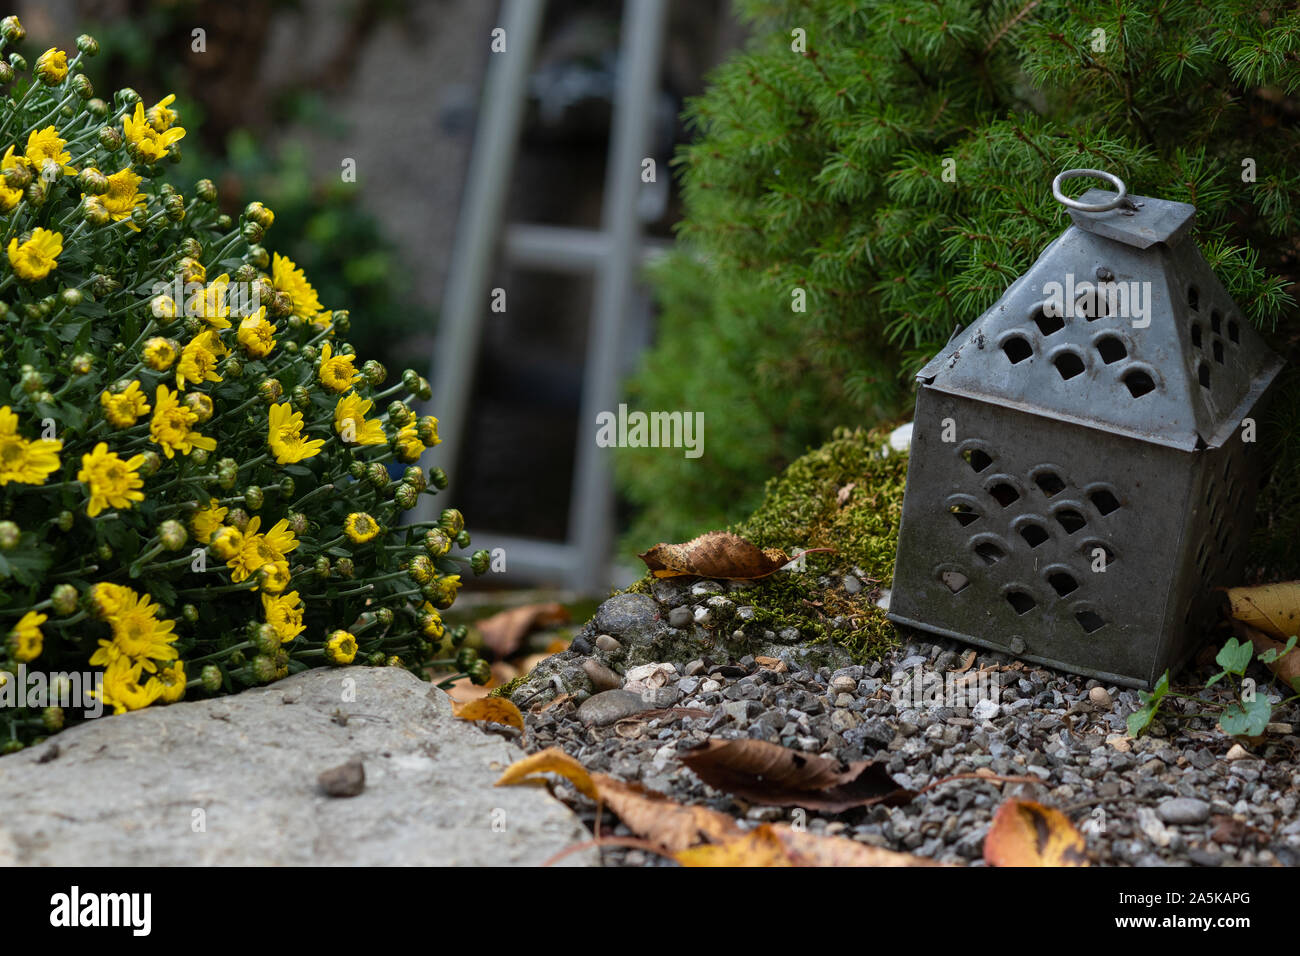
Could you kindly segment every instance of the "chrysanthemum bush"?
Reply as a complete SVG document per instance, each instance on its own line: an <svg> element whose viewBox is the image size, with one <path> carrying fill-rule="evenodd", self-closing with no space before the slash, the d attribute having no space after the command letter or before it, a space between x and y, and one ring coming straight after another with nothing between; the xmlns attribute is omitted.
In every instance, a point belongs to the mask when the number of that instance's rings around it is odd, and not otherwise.
<svg viewBox="0 0 1300 956"><path fill-rule="evenodd" d="M150 107L130 88L101 100L82 71L97 42L82 35L73 54L49 49L29 65L13 47L25 34L16 17L0 21L0 80L7 88L0 121L0 227L0 535L0 749L14 749L80 716L49 703L17 707L52 675L89 675L100 705L118 712L269 682L314 665L354 663L439 669L486 680L486 666L463 644L464 629L445 629L438 613L453 604L464 569L485 570L488 553L463 554L470 544L461 513L445 508L436 522L410 520L419 499L447 484L441 469L421 470L420 455L439 441L435 417L415 415L409 402L429 399L429 384L411 369L390 385L380 363L360 360L345 340L350 316L324 307L303 271L262 244L275 215L259 202L250 203L236 221L220 213L211 181L183 191L165 180L186 133L170 96Z"/></svg>

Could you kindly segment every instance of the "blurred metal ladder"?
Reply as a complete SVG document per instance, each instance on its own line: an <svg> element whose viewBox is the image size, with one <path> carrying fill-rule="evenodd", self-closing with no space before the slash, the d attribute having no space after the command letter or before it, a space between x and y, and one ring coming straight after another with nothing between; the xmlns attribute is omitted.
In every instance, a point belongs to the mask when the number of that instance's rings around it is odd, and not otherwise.
<svg viewBox="0 0 1300 956"><path fill-rule="evenodd" d="M667 0L624 0L616 87L600 230L521 224L500 227L527 96L527 85L546 0L502 0L500 25L505 29L506 51L491 54L443 303L437 344L430 377L434 397L427 410L439 417L441 442L426 463L444 466L452 478L448 492L423 500L419 516L425 521L454 498L455 468L459 457L484 318L489 306L489 279L499 236L504 257L514 264L549 271L593 273L595 283L582 390L566 542L554 542L476 531L473 546L504 549L508 574L559 582L581 593L598 594L609 586L614 514L611 450L595 445L596 414L616 410L619 393L619 344L635 278L645 254L637 208L642 160L647 154L666 20Z"/></svg>

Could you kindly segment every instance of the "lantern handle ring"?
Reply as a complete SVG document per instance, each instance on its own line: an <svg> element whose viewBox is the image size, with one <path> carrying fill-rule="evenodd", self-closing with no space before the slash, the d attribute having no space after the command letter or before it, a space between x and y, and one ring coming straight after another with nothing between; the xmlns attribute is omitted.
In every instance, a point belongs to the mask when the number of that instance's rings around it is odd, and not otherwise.
<svg viewBox="0 0 1300 956"><path fill-rule="evenodd" d="M1097 213L1109 211L1122 205L1126 201L1127 188L1124 182L1116 175L1096 169L1070 169L1057 174L1052 183L1052 192L1055 199L1066 207L1082 212ZM1095 178L1105 180L1112 184L1117 191L1116 197L1103 203L1093 204L1082 203L1065 195L1061 189L1061 184L1066 180L1076 178Z"/></svg>

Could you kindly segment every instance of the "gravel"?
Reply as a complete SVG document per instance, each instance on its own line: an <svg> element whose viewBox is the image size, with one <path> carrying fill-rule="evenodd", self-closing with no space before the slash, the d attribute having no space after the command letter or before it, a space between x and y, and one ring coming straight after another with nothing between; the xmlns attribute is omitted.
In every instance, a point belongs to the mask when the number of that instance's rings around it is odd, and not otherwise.
<svg viewBox="0 0 1300 956"><path fill-rule="evenodd" d="M1300 821L1296 819L1300 740L1291 733L1300 711L1294 704L1279 709L1265 737L1247 747L1217 730L1202 701L1169 698L1146 735L1130 739L1125 720L1140 704L1136 691L1049 670L992 652L971 653L965 645L927 637L909 639L880 662L840 667L812 666L798 643L772 650L771 656L730 659L715 641L702 658L624 665L617 648L592 648L595 662L621 676L625 688L552 704L523 702L529 752L557 745L591 769L659 790L678 802L703 805L749 820L791 820L793 810L750 805L706 785L680 763L677 755L710 739L758 739L844 761L881 760L899 784L919 789L949 777L979 773L1034 778L1031 784L964 778L941 784L901 807L856 809L834 815L806 810L806 828L953 863L982 865L983 840L998 806L1010 796L1035 800L1062 810L1084 834L1092 861L1102 865L1300 865ZM623 639L698 618L743 617L723 584L655 582L654 597L602 605L593 626ZM663 865L655 855L611 847L602 851L606 865ZM560 792L591 827L596 813L590 802L560 784ZM627 836L631 832L605 815L605 833ZM1222 700L1223 687L1203 692L1205 700Z"/></svg>

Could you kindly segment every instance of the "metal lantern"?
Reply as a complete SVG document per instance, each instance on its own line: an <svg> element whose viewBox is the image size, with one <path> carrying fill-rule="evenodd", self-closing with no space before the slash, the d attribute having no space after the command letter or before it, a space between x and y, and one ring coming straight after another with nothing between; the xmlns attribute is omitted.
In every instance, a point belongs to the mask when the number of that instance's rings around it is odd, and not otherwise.
<svg viewBox="0 0 1300 956"><path fill-rule="evenodd" d="M1189 204L1132 196L1115 176L1094 170L1071 170L1057 177L1052 190L1074 221L986 313L954 338L919 374L914 427L889 616L893 621L1119 685L1148 687L1187 657L1214 618L1213 586L1236 583L1242 574L1260 476L1256 418L1282 362L1250 327L1189 237L1195 211ZM1062 195L1060 182L1078 176L1110 180L1118 192L1091 189L1075 201Z"/></svg>

